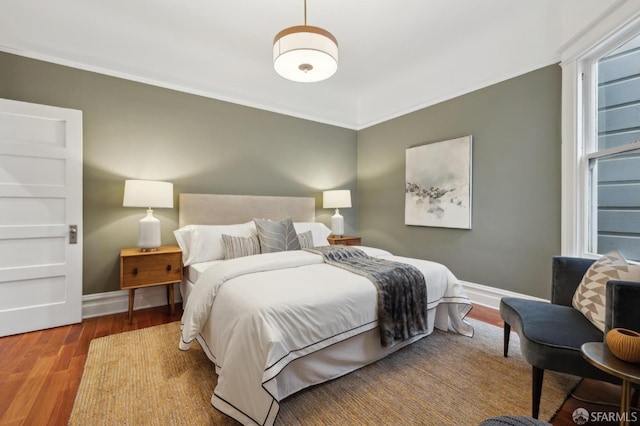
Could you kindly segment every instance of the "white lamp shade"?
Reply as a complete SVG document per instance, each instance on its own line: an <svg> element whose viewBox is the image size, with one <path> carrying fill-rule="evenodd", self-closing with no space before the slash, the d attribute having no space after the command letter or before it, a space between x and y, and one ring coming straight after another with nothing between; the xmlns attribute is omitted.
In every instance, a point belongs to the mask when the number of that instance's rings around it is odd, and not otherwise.
<svg viewBox="0 0 640 426"><path fill-rule="evenodd" d="M125 180L123 207L130 207L163 208L173 208L173 184L169 182L165 182L144 180Z"/></svg>
<svg viewBox="0 0 640 426"><path fill-rule="evenodd" d="M327 31L318 27L304 25L286 28L276 35L273 46L273 56L274 68L278 74L287 79L298 82L316 82L324 80L330 77L336 72L338 64L338 48L337 41L333 35Z"/></svg>
<svg viewBox="0 0 640 426"><path fill-rule="evenodd" d="M323 191L323 208L348 208L352 207L351 200L350 190L332 190L328 191Z"/></svg>

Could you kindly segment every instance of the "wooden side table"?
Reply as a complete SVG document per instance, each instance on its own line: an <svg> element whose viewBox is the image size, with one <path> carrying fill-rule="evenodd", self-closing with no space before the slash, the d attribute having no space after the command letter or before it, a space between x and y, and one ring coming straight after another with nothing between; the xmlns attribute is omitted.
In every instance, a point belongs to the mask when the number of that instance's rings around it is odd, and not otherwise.
<svg viewBox="0 0 640 426"><path fill-rule="evenodd" d="M330 245L345 245L349 246L354 245L361 245L361 237L355 236L331 236L327 238Z"/></svg>
<svg viewBox="0 0 640 426"><path fill-rule="evenodd" d="M162 285L167 285L167 297L171 315L175 313L174 292L174 284L182 281L182 254L179 247L171 246L161 246L157 250L144 252L137 248L126 248L121 250L120 257L120 289L129 289L128 312L129 325L131 324L134 304L135 291L138 288Z"/></svg>
<svg viewBox="0 0 640 426"><path fill-rule="evenodd" d="M620 421L620 425L629 425L631 417L630 407L631 401L631 383L640 384L640 365L626 362L621 360L614 356L606 345L602 342L590 342L582 345L581 350L583 357L590 363L599 369L621 379L622 379L622 391L620 411L621 416Z"/></svg>

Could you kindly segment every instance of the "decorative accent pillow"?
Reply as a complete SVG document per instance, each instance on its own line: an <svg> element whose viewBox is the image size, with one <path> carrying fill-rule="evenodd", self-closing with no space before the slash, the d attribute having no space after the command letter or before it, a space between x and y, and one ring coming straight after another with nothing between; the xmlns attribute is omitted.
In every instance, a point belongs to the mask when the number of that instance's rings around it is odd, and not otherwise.
<svg viewBox="0 0 640 426"><path fill-rule="evenodd" d="M314 245L312 231L308 231L297 235L300 243L300 246L302 249L307 248L314 248Z"/></svg>
<svg viewBox="0 0 640 426"><path fill-rule="evenodd" d="M188 225L179 229L174 231L175 238L183 253L183 263L185 267L195 263L225 259L224 246L221 235L224 234L235 236L249 237L257 234L253 222L248 222L243 224L223 225Z"/></svg>
<svg viewBox="0 0 640 426"><path fill-rule="evenodd" d="M308 231L311 231L313 236L313 243L314 247L328 246L329 244L327 238L333 233L327 226L320 222L294 222L294 227L297 233L301 234Z"/></svg>
<svg viewBox="0 0 640 426"><path fill-rule="evenodd" d="M599 329L604 332L605 322L606 292L606 283L611 280L634 281L640 281L640 266L630 265L619 251L615 250L603 256L594 263L587 271L584 276L573 297L572 302L573 307L578 310L591 322Z"/></svg>
<svg viewBox="0 0 640 426"><path fill-rule="evenodd" d="M261 253L259 240L256 235L249 237L241 237L222 234L222 238L224 246L224 253L225 259L230 259L247 256L259 254Z"/></svg>
<svg viewBox="0 0 640 426"><path fill-rule="evenodd" d="M297 250L301 249L299 240L292 221L291 217L288 217L278 222L267 219L254 219L254 221L257 231L262 253L268 253L284 251Z"/></svg>

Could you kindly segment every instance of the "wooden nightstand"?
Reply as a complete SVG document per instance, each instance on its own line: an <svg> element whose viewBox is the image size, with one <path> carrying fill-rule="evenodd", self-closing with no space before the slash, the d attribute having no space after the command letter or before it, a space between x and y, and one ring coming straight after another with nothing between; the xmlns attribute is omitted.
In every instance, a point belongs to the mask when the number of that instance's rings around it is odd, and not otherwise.
<svg viewBox="0 0 640 426"><path fill-rule="evenodd" d="M361 237L353 236L331 236L327 238L330 245L345 245L349 246L354 245L361 245Z"/></svg>
<svg viewBox="0 0 640 426"><path fill-rule="evenodd" d="M167 297L171 315L175 313L174 294L173 284L181 282L182 278L182 269L181 265L182 255L180 248L172 246L161 246L157 250L144 252L137 248L130 248L122 249L120 253L120 289L129 289L128 312L129 325L131 324L134 304L135 290L138 288L161 285L167 285Z"/></svg>

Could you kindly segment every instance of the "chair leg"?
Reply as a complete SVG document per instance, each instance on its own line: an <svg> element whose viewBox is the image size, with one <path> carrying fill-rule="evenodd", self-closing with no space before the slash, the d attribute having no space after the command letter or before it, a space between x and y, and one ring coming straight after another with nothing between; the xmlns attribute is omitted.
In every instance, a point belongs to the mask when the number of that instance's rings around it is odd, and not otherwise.
<svg viewBox="0 0 640 426"><path fill-rule="evenodd" d="M504 337L503 342L504 340L503 346L504 344L503 351L504 357L508 357L508 350L509 346L510 334L511 329L510 325L505 322L504 323Z"/></svg>
<svg viewBox="0 0 640 426"><path fill-rule="evenodd" d="M540 405L542 386L544 374L544 369L532 366L532 418L538 419Z"/></svg>

